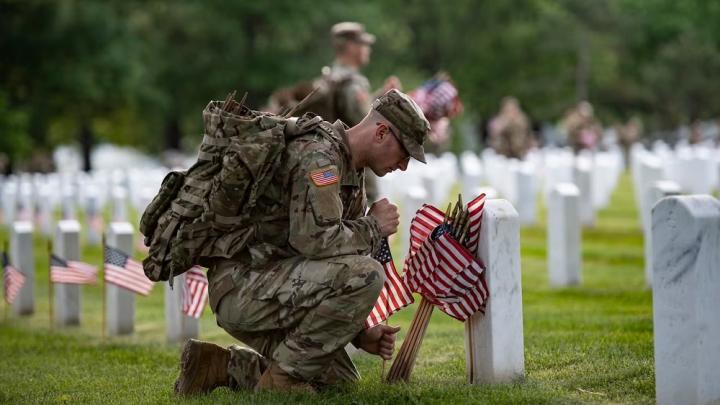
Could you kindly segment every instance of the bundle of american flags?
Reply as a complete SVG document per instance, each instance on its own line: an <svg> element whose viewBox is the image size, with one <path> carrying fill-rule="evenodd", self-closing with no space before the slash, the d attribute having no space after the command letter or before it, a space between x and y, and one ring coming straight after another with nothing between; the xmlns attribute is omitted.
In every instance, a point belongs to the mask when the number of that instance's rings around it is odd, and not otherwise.
<svg viewBox="0 0 720 405"><path fill-rule="evenodd" d="M97 267L93 266L89 264L77 261L66 260L52 253L51 257L50 278L53 283L82 284L95 284L97 281Z"/></svg>
<svg viewBox="0 0 720 405"><path fill-rule="evenodd" d="M483 276L484 266L477 258L477 247L485 198L484 193L471 201L464 210L464 233L452 228L453 224L442 211L431 205L423 205L417 212L411 223L410 230L410 250L406 258L402 278L397 274L386 241L382 249L374 257L384 265L386 282L370 315L365 322L365 327L370 328L382 322L393 313L414 302L412 293L417 292L442 311L459 320L464 321L478 311L483 311L488 295L487 286ZM458 241L456 235L461 235L462 241ZM456 211L454 218L459 218Z"/></svg>
<svg viewBox="0 0 720 405"><path fill-rule="evenodd" d="M24 274L11 265L6 251L2 251L2 263L4 275L4 299L8 304L12 304L16 298L20 290L25 282L25 278Z"/></svg>
<svg viewBox="0 0 720 405"><path fill-rule="evenodd" d="M155 284L147 278L143 270L142 263L137 261L121 250L105 245L104 248L104 269L105 271L104 278L106 282L116 285L142 295L148 295Z"/></svg>

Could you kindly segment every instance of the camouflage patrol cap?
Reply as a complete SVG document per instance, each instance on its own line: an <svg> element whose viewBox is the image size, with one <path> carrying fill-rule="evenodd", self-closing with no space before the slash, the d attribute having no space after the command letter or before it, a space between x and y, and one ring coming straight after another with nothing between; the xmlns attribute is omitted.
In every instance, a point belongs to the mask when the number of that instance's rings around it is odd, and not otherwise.
<svg viewBox="0 0 720 405"><path fill-rule="evenodd" d="M426 163L423 145L430 130L430 126L422 111L416 103L407 95L393 88L373 102L372 108L379 113L391 123L397 131L399 139L407 150L410 156L423 163Z"/></svg>
<svg viewBox="0 0 720 405"><path fill-rule="evenodd" d="M331 29L331 35L334 42L349 41L372 45L375 41L375 36L366 32L364 25L356 22L341 22L334 25Z"/></svg>

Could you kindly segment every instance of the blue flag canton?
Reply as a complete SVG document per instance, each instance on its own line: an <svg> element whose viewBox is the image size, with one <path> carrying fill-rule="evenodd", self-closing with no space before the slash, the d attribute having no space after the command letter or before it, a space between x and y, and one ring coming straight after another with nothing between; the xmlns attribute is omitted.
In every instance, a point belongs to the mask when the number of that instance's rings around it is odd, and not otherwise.
<svg viewBox="0 0 720 405"><path fill-rule="evenodd" d="M441 224L435 228L431 234L431 240L436 240L442 236L447 233L452 233L453 229L451 225L449 224Z"/></svg>
<svg viewBox="0 0 720 405"><path fill-rule="evenodd" d="M123 268L127 262L129 256L123 252L119 250L112 247L105 245L105 257L104 259L105 263L111 264Z"/></svg>
<svg viewBox="0 0 720 405"><path fill-rule="evenodd" d="M52 253L51 258L51 266L58 267L68 267L66 261Z"/></svg>
<svg viewBox="0 0 720 405"><path fill-rule="evenodd" d="M373 258L382 264L389 263L392 259L391 253L389 245L387 238L384 238L381 243L381 245L377 252L373 256Z"/></svg>

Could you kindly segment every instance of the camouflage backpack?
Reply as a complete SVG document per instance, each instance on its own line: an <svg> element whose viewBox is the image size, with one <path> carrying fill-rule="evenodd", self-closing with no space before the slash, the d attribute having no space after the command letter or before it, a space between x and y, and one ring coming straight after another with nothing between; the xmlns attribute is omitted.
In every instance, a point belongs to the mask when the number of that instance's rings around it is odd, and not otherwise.
<svg viewBox="0 0 720 405"><path fill-rule="evenodd" d="M196 163L186 171L172 171L164 179L159 191L143 213L140 223L140 230L145 236L144 244L149 247L149 255L143 262L144 272L152 281L172 281L173 277L183 273L196 264L208 266L211 258L230 258L244 248L254 235L253 223L261 219L251 217L250 213L280 164L280 158L288 140L316 129L322 121L320 117L309 114L297 119L251 110L233 99L234 92L223 102L212 100L202 112L205 132Z"/></svg>
<svg viewBox="0 0 720 405"><path fill-rule="evenodd" d="M297 115L301 115L309 112L320 116L324 120L332 122L339 118L338 98L340 93L340 89L352 80L352 76L334 74L328 66L323 68L321 76L311 82L300 82L292 86L280 89L272 94L270 103L278 113L294 108ZM300 100L304 100L300 106Z"/></svg>

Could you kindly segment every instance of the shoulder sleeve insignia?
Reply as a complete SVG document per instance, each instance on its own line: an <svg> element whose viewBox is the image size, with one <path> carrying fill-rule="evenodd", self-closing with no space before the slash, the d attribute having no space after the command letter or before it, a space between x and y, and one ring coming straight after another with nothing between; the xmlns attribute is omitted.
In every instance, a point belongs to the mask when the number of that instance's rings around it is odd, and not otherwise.
<svg viewBox="0 0 720 405"><path fill-rule="evenodd" d="M339 179L336 166L330 166L310 172L310 178L315 185L319 187L331 185L337 183Z"/></svg>

